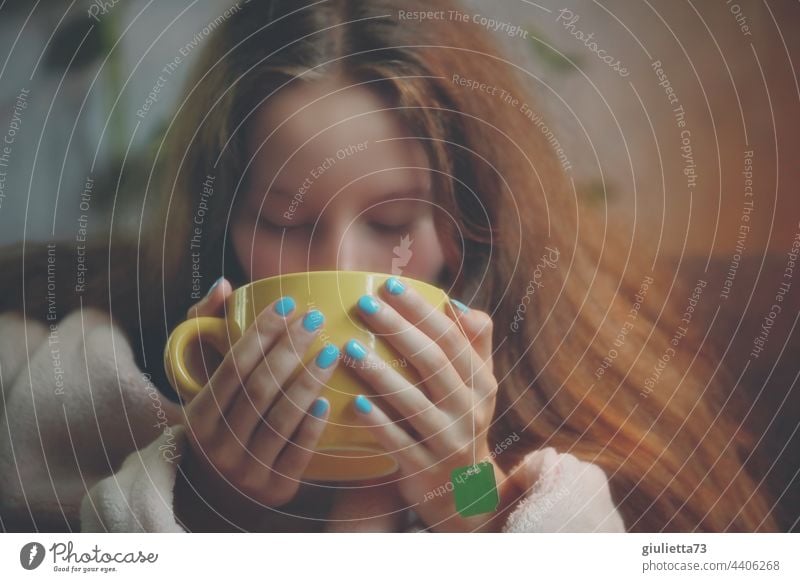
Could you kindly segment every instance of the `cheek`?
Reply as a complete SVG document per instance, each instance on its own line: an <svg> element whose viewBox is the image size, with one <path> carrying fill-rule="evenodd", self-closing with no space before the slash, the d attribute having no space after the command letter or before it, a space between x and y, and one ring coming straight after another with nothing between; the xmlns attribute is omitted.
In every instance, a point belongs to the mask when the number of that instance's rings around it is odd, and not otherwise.
<svg viewBox="0 0 800 582"><path fill-rule="evenodd" d="M431 225L417 231L407 250L402 246L394 249L395 258L393 264L403 261L397 261L397 254L404 255L408 258L407 266L402 269L402 274L425 281L433 282L444 266L444 253L436 232Z"/></svg>
<svg viewBox="0 0 800 582"><path fill-rule="evenodd" d="M232 228L231 240L235 253L244 272L250 281L268 277L277 274L277 267L279 260L278 251L280 244L280 239L273 241L269 235L260 229L254 229L252 225L237 225Z"/></svg>

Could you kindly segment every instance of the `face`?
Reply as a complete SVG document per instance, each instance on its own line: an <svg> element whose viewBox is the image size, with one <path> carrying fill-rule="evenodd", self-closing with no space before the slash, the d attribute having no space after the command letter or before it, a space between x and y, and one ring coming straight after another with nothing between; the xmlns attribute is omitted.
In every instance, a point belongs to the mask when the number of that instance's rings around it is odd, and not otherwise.
<svg viewBox="0 0 800 582"><path fill-rule="evenodd" d="M406 132L377 95L365 87L346 88L334 83L315 82L288 89L265 102L252 118L248 131L248 154L253 157L246 181L246 188L237 199L231 233L233 247L245 274L251 281L280 274L324 270L356 270L399 274L437 284L444 264L442 248L435 229L430 170L423 147Z"/></svg>

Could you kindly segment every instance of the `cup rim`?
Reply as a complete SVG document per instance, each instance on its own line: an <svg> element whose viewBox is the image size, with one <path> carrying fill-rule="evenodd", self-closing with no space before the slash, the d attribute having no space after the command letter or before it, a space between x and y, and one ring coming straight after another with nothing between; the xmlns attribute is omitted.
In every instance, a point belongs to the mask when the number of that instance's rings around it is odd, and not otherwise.
<svg viewBox="0 0 800 582"><path fill-rule="evenodd" d="M425 281L408 276L374 271L361 271L324 270L320 271L309 271L275 275L268 277L251 281L239 287L233 291L231 297L237 294L245 292L248 288L262 283L266 283L279 278L285 279L303 277L309 278L309 275L324 276L337 275L338 277L371 275L384 276L388 278L393 277L410 281L420 285L426 286L441 292L447 297L450 295L443 289Z"/></svg>

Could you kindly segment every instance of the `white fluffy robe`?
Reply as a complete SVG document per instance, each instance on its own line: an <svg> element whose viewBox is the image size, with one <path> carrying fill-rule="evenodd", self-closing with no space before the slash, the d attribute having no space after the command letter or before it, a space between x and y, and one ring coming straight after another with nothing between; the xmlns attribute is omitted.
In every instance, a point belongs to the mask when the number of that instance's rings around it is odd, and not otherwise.
<svg viewBox="0 0 800 582"><path fill-rule="evenodd" d="M55 329L11 313L0 314L0 517L6 529L35 530L70 529L74 531L183 532L173 513L173 492L179 460L188 445L178 406L162 396L136 366L132 350L123 333L99 310L87 309L70 313ZM509 516L503 532L623 532L624 524L612 501L605 473L599 467L550 448L530 452L510 474L525 495ZM410 526L406 531L417 531L421 528Z"/></svg>

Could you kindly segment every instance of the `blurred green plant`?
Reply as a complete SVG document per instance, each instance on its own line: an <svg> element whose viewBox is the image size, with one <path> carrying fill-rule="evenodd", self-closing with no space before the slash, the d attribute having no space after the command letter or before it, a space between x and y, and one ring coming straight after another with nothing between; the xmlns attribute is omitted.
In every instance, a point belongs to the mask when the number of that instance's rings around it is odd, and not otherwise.
<svg viewBox="0 0 800 582"><path fill-rule="evenodd" d="M546 68L555 73L564 74L574 73L582 65L582 57L573 53L563 53L551 47L552 45L543 33L534 26L528 26L527 29L530 34L530 46L535 56Z"/></svg>
<svg viewBox="0 0 800 582"><path fill-rule="evenodd" d="M541 63L546 70L556 75L565 77L575 74L582 66L584 62L583 57L575 53L563 53L555 49L544 34L533 25L527 27L530 37L529 45L536 60ZM616 199L617 192L609 181L603 182L599 177L580 183L577 187L578 195L585 204L599 207L609 203Z"/></svg>
<svg viewBox="0 0 800 582"><path fill-rule="evenodd" d="M583 201L593 206L600 206L611 202L617 198L617 192L609 180L604 181L599 179L593 179L579 184L577 188L579 195Z"/></svg>

